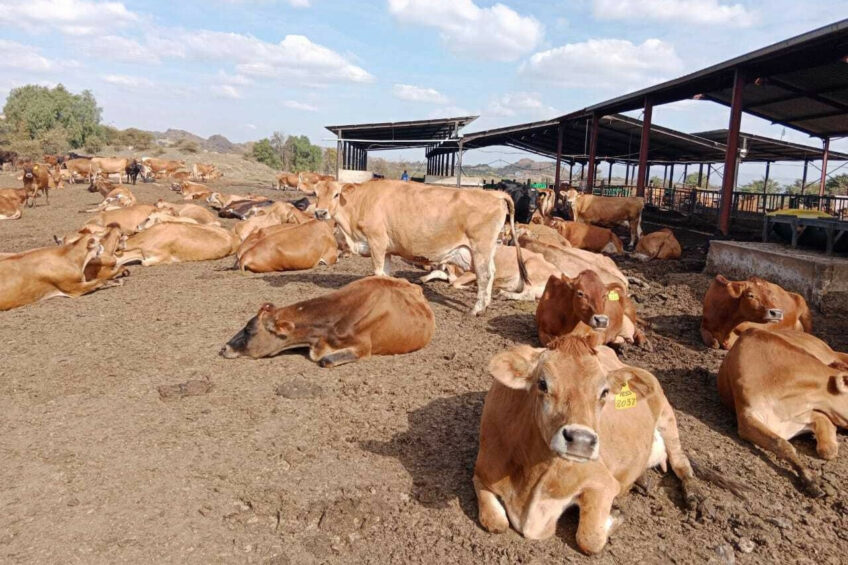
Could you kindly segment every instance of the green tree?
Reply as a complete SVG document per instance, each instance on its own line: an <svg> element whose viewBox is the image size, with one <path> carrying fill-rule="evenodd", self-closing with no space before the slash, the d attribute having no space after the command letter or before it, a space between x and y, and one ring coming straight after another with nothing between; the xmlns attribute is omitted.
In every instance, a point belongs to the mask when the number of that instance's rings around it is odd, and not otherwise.
<svg viewBox="0 0 848 565"><path fill-rule="evenodd" d="M739 190L743 192L759 193L763 193L764 179L759 179L739 187ZM770 179L766 188L767 193L775 194L785 192L781 186L777 181Z"/></svg>
<svg viewBox="0 0 848 565"><path fill-rule="evenodd" d="M20 141L41 139L45 137L55 141L56 135L46 133L59 127L64 130L67 145L73 148L85 147L89 137L100 134L101 110L91 92L86 90L79 94L72 94L61 84L52 89L35 85L28 85L14 89L9 93L3 111L10 128Z"/></svg>
<svg viewBox="0 0 848 565"><path fill-rule="evenodd" d="M832 195L841 195L848 194L848 174L840 174L828 178L825 185L825 193Z"/></svg>
<svg viewBox="0 0 848 565"><path fill-rule="evenodd" d="M322 148L312 145L307 136L301 136L290 136L286 139L285 148L286 154L290 160L288 167L291 172L316 171L320 169L322 164Z"/></svg>
<svg viewBox="0 0 848 565"><path fill-rule="evenodd" d="M258 161L265 164L274 169L278 170L282 167L282 163L279 157L274 150L269 139L268 138L264 138L253 144L251 155Z"/></svg>
<svg viewBox="0 0 848 565"><path fill-rule="evenodd" d="M323 149L322 163L321 172L324 174L335 174L337 162L337 149L333 147Z"/></svg>

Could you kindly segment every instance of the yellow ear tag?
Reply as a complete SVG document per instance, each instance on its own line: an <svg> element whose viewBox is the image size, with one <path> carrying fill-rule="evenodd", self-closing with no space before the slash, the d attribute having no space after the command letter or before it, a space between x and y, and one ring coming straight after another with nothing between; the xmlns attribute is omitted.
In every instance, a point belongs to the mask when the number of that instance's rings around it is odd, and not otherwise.
<svg viewBox="0 0 848 565"><path fill-rule="evenodd" d="M615 395L615 406L616 410L625 410L636 406L637 402L637 398L634 392L629 389L629 383L625 383L619 393Z"/></svg>
<svg viewBox="0 0 848 565"><path fill-rule="evenodd" d="M608 299L611 301L619 301L620 297L619 293L615 290L611 290L608 295Z"/></svg>
<svg viewBox="0 0 848 565"><path fill-rule="evenodd" d="M34 171L38 171L39 170L39 166L37 165L36 164L33 168Z"/></svg>

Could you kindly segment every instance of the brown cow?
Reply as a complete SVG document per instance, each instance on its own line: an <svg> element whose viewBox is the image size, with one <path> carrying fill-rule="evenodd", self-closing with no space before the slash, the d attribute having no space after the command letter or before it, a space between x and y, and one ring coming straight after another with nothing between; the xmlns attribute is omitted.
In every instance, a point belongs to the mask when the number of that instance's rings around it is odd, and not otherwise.
<svg viewBox="0 0 848 565"><path fill-rule="evenodd" d="M211 208L219 210L228 206L238 201L258 201L267 200L261 196L255 196L251 194L246 195L232 194L225 194L218 192L211 192L206 199Z"/></svg>
<svg viewBox="0 0 848 565"><path fill-rule="evenodd" d="M320 264L331 265L335 264L338 258L338 249L332 228L325 222L313 220L304 224L288 224L258 230L258 239L247 249L238 253L238 266L240 270L260 273L267 272L311 269Z"/></svg>
<svg viewBox="0 0 848 565"><path fill-rule="evenodd" d="M171 160L145 157L141 161L142 165L148 169L149 173L151 173L155 176L170 175L180 169L185 168L186 164L184 160Z"/></svg>
<svg viewBox="0 0 848 565"><path fill-rule="evenodd" d="M84 274L87 265L101 253L103 249L97 236L89 235L69 244L56 247L34 249L13 255L0 260L0 310L7 310L56 296L77 297L94 290L103 284L101 280L85 281Z"/></svg>
<svg viewBox="0 0 848 565"><path fill-rule="evenodd" d="M177 183L171 184L171 190L175 191L183 195L183 200L195 200L208 198L213 192L205 185L185 180L178 184Z"/></svg>
<svg viewBox="0 0 848 565"><path fill-rule="evenodd" d="M157 224L146 230L132 236L127 240L124 254L125 262L140 261L142 265L147 266L168 263L211 260L223 258L235 252L239 242L231 231L215 226L168 222Z"/></svg>
<svg viewBox="0 0 848 565"><path fill-rule="evenodd" d="M506 246L500 245L496 248L495 259L495 268L493 288L499 290L499 296L513 300L536 300L541 297L549 277L559 273L558 269L539 254L522 250L523 262L529 279L525 284L518 269L516 257L517 248L513 246ZM447 265L444 270L436 269L420 279L424 283L434 280L447 280L455 288L462 288L476 280L475 272L471 270L463 272L460 268L453 265Z"/></svg>
<svg viewBox="0 0 848 565"><path fill-rule="evenodd" d="M586 224L593 224L608 227L614 227L618 225L628 225L631 233L628 246L632 248L642 235L641 220L642 211L644 206L644 199L640 197L605 197L579 193L576 189L571 189L566 192L566 200L572 212L574 221Z"/></svg>
<svg viewBox="0 0 848 565"><path fill-rule="evenodd" d="M214 180L223 176L223 172L222 174L214 164L195 163L192 167L192 176L195 180L199 180L205 182L208 180Z"/></svg>
<svg viewBox="0 0 848 565"><path fill-rule="evenodd" d="M135 233L137 226L143 222L146 218L156 210L155 206L144 204L138 204L129 207L103 211L96 215L86 221L86 225L91 225L105 227L111 224L117 224L124 233L129 235Z"/></svg>
<svg viewBox="0 0 848 565"><path fill-rule="evenodd" d="M638 319L634 304L627 295L627 291L618 283L604 284L596 272L587 269L573 279L563 275L553 275L548 279L536 311L536 321L540 343L544 345L563 335L590 335L602 344L634 343L650 349L650 344L641 330L636 326Z"/></svg>
<svg viewBox="0 0 848 565"><path fill-rule="evenodd" d="M98 212L130 207L136 205L137 201L135 196L127 186L119 185L107 193L104 198L95 208L84 210L82 212Z"/></svg>
<svg viewBox="0 0 848 565"><path fill-rule="evenodd" d="M567 248L572 247L571 243L566 239L554 228L541 224L531 223L522 225L516 227L517 233L519 238L524 237L548 244L555 245ZM509 240L511 237L506 228L503 240Z"/></svg>
<svg viewBox="0 0 848 565"><path fill-rule="evenodd" d="M76 182L76 178L80 177L85 180L91 180L90 167L90 160L86 158L67 159L63 164L64 168L68 171L70 178L70 182L72 183Z"/></svg>
<svg viewBox="0 0 848 565"><path fill-rule="evenodd" d="M643 261L649 261L655 259L663 260L670 259L680 259L682 252L680 244L670 229L666 228L661 229L641 237L636 247L635 252L631 256L636 259Z"/></svg>
<svg viewBox="0 0 848 565"><path fill-rule="evenodd" d="M368 277L353 282L335 291L322 296L279 308L267 303L262 306L256 316L222 348L220 354L226 358L246 357L257 358L274 356L285 350L309 347L309 358L323 367L332 367L377 355L393 355L409 353L423 348L430 342L434 329L434 316L421 288L404 280L387 277Z"/></svg>
<svg viewBox="0 0 848 565"><path fill-rule="evenodd" d="M824 496L820 482L803 463L795 448L787 441L798 435L811 432L815 435L817 454L827 460L835 458L838 451L837 428L848 428L848 354L836 352L816 337L797 330L756 327L756 324L743 324L741 334L725 358L718 374L717 385L722 401L736 411L739 435L791 464L809 496Z"/></svg>
<svg viewBox="0 0 848 565"><path fill-rule="evenodd" d="M24 188L22 189L0 189L0 220L19 219L22 215L22 208L28 198L28 191Z"/></svg>
<svg viewBox="0 0 848 565"><path fill-rule="evenodd" d="M123 258L118 255L124 249L127 238L116 224L108 227L100 238L100 242L103 249L99 256L90 261L85 267L83 276L85 281L100 280L103 284L101 288L123 285L123 279L119 277L125 277L129 275L129 271L123 267Z"/></svg>
<svg viewBox="0 0 848 565"><path fill-rule="evenodd" d="M35 204L39 193L44 194L46 202L49 204L49 189L52 187L59 188L63 188L63 182L58 172L51 171L49 165L27 162L22 165L23 172L22 179L24 188L28 193L27 205L32 208Z"/></svg>
<svg viewBox="0 0 848 565"><path fill-rule="evenodd" d="M675 415L657 379L647 371L622 365L608 348L593 349L587 340L571 336L556 341L547 349L520 345L492 357L488 370L495 380L486 397L480 427L480 441L473 482L477 496L480 524L491 533L504 533L511 525L528 539L545 539L554 535L560 514L575 503L581 508L576 542L581 550L591 555L602 550L618 519L611 510L617 495L624 494L647 469L668 463L682 483L685 503L691 508L703 497L691 465L681 446Z"/></svg>
<svg viewBox="0 0 848 565"><path fill-rule="evenodd" d="M275 178L276 182L276 190L282 190L285 188L295 189L298 188L299 182L298 175L291 173L285 172L278 173Z"/></svg>
<svg viewBox="0 0 848 565"><path fill-rule="evenodd" d="M331 175L327 175L311 172L302 172L297 174L298 181L297 188L302 191L307 192L314 192L316 186L319 182L326 181L335 181L335 177Z"/></svg>
<svg viewBox="0 0 848 565"><path fill-rule="evenodd" d="M616 283L620 284L625 288L629 288L628 278L621 272L612 259L604 255L580 249L563 247L544 243L538 240L526 237L519 237L521 247L543 255L547 261L553 264L561 273L573 278L586 269L594 271L601 277L604 284Z"/></svg>
<svg viewBox="0 0 848 565"><path fill-rule="evenodd" d="M599 253L619 254L623 253L623 245L619 237L615 234L611 230L593 225L563 220L558 218L551 218L545 224L553 228L574 247Z"/></svg>
<svg viewBox="0 0 848 565"><path fill-rule="evenodd" d="M92 178L98 174L108 178L109 175L116 174L118 175L119 182L122 182L128 166L130 162L129 158L117 157L94 157L89 160L90 168L90 176Z"/></svg>
<svg viewBox="0 0 848 565"><path fill-rule="evenodd" d="M292 224L302 224L312 220L313 218L302 212L289 203L279 201L263 209L254 216L244 221L237 223L233 229L237 236L243 241L255 231L259 229L281 224L291 223Z"/></svg>
<svg viewBox="0 0 848 565"><path fill-rule="evenodd" d="M494 257L498 235L508 215L513 234L515 209L511 197L503 192L430 186L412 182L379 180L356 185L327 181L317 183L315 192L318 198L315 214L318 219L334 219L344 235L351 250L358 254L371 257L375 275L388 275L390 268L389 259L393 254L417 263L429 262L435 264L454 263L464 269L475 268L478 284L477 300L470 313L477 315L483 312L490 303L494 276ZM528 280L518 249L517 260L523 281Z"/></svg>
<svg viewBox="0 0 848 565"><path fill-rule="evenodd" d="M804 330L808 333L812 331L811 313L804 298L798 294L788 292L779 286L758 277L751 277L744 281L730 281L719 273L712 282L704 298L703 315L700 326L702 339L707 347L729 349L737 337L732 330L743 321L774 324L776 328Z"/></svg>
<svg viewBox="0 0 848 565"><path fill-rule="evenodd" d="M168 175L168 177L178 182L182 182L191 179L192 177L191 173L187 171L177 171Z"/></svg>
<svg viewBox="0 0 848 565"><path fill-rule="evenodd" d="M204 207L194 204L189 203L181 204L170 203L160 199L155 205L156 209L170 212L173 215L180 217L193 219L199 224L216 226L220 226L220 223L215 215L210 211Z"/></svg>

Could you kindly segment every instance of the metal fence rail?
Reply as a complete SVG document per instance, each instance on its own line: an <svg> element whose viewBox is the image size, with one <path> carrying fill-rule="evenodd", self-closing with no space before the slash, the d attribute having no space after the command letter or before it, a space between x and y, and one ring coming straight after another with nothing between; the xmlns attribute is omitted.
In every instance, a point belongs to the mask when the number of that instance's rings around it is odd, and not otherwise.
<svg viewBox="0 0 848 565"><path fill-rule="evenodd" d="M784 209L797 209L820 210L842 219L848 218L848 197L792 194L768 194L733 191L732 196L733 200L731 210L732 217L746 217L753 218L760 217L769 212ZM645 187L645 204L661 210L673 211L686 215L700 216L709 219L717 216L722 195L719 191L685 187ZM607 186L594 189L592 194L606 196L626 196L635 195L635 186Z"/></svg>

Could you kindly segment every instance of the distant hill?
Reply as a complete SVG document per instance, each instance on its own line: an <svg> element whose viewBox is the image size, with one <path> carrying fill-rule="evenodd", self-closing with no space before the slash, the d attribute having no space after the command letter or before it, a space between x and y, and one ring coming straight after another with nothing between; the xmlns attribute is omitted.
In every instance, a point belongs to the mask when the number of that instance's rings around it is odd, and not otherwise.
<svg viewBox="0 0 848 565"><path fill-rule="evenodd" d="M224 136L219 134L213 135L206 139L184 130L170 128L163 132L153 131L148 132L154 136L155 143L164 147L173 147L180 143L194 142L200 150L211 151L219 153L245 153L249 148L249 144L245 143L241 144L233 143Z"/></svg>

